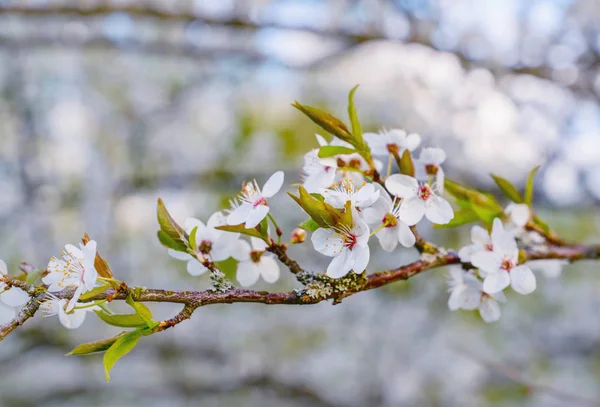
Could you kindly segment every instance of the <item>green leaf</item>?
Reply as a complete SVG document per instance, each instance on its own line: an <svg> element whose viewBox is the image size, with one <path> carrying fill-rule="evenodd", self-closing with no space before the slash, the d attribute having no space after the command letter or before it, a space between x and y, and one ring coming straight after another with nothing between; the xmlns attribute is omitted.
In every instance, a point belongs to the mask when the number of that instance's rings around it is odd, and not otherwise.
<svg viewBox="0 0 600 407"><path fill-rule="evenodd" d="M534 178L538 171L540 167L541 166L535 166L530 172L526 183L525 192L525 197L524 201L527 205L531 207L533 198L534 184Z"/></svg>
<svg viewBox="0 0 600 407"><path fill-rule="evenodd" d="M268 217L265 217L257 226L257 228L259 232L262 239L265 240L268 244L267 240L269 236L269 230Z"/></svg>
<svg viewBox="0 0 600 407"><path fill-rule="evenodd" d="M298 225L299 227L308 231L312 232L316 231L319 227L319 226L313 219L309 218L309 219L305 221Z"/></svg>
<svg viewBox="0 0 600 407"><path fill-rule="evenodd" d="M152 313L148 307L142 303L134 301L131 294L126 298L126 303L132 307L136 312L146 323L148 327L152 328L159 324L155 321L154 321L152 317Z"/></svg>
<svg viewBox="0 0 600 407"><path fill-rule="evenodd" d="M352 135L346 125L340 120L328 113L324 111L307 105L303 105L296 101L292 106L298 109L314 122L326 131L342 140L352 143Z"/></svg>
<svg viewBox="0 0 600 407"><path fill-rule="evenodd" d="M106 352L103 359L104 364L106 380L108 383L110 380L110 372L117 361L131 351L137 344L142 335L141 331L136 330L123 335L118 338Z"/></svg>
<svg viewBox="0 0 600 407"><path fill-rule="evenodd" d="M404 174L409 176L414 177L415 171L414 163L413 162L410 151L407 149L405 149L399 162L399 170L401 174Z"/></svg>
<svg viewBox="0 0 600 407"><path fill-rule="evenodd" d="M342 219L341 211L332 207L331 205L315 198L310 194L306 190L303 186L299 186L299 196L288 193L320 227L326 228L337 225Z"/></svg>
<svg viewBox="0 0 600 407"><path fill-rule="evenodd" d="M546 234L549 233L550 233L550 228L548 224L536 215L534 215L532 219L534 223L535 224L541 228Z"/></svg>
<svg viewBox="0 0 600 407"><path fill-rule="evenodd" d="M36 286L41 284L42 282L42 276L45 271L46 270L40 269L35 269L27 274L26 281L28 284Z"/></svg>
<svg viewBox="0 0 600 407"><path fill-rule="evenodd" d="M195 226L192 230L189 236L189 242L190 246L194 251L198 248L196 240L196 234L198 227L199 226Z"/></svg>
<svg viewBox="0 0 600 407"><path fill-rule="evenodd" d="M481 220L489 224L493 222L494 218L502 216L503 212L502 208L496 208L488 203L490 201L484 201L477 198L481 198L480 197L473 195L471 201L471 208L477 215Z"/></svg>
<svg viewBox="0 0 600 407"><path fill-rule="evenodd" d="M110 285L106 284L96 287L91 290L86 292L80 296L79 301L83 301L103 293L107 290L110 289Z"/></svg>
<svg viewBox="0 0 600 407"><path fill-rule="evenodd" d="M188 237L184 230L173 220L165 206L163 201L159 198L157 202L157 217L160 227L161 231L168 236L171 240L175 241L176 245L186 247L188 242ZM161 239L161 243L163 242ZM160 235L159 238L160 241Z"/></svg>
<svg viewBox="0 0 600 407"><path fill-rule="evenodd" d="M321 146L317 155L321 158L326 158L335 156L340 155L351 154L356 153L356 149L340 146Z"/></svg>
<svg viewBox="0 0 600 407"><path fill-rule="evenodd" d="M149 324L138 314L109 314L103 311L94 311L99 318L106 323L113 326L124 327L145 327Z"/></svg>
<svg viewBox="0 0 600 407"><path fill-rule="evenodd" d="M359 85L354 86L349 93L348 100L348 113L351 125L353 138L357 141L357 144L362 145L364 144L362 131L361 127L356 111L354 103L354 95L359 86Z"/></svg>
<svg viewBox="0 0 600 407"><path fill-rule="evenodd" d="M480 219L477 213L473 209L467 208L469 209L459 209L454 212L454 217L449 223L445 224L435 224L434 227L437 228L451 228L478 221Z"/></svg>
<svg viewBox="0 0 600 407"><path fill-rule="evenodd" d="M229 225L215 226L216 229L234 233L238 233L258 238L263 239L262 233L258 230L258 226L254 228L248 228L250 229L245 228L244 223L239 225Z"/></svg>
<svg viewBox="0 0 600 407"><path fill-rule="evenodd" d="M79 345L70 352L65 355L67 356L74 356L87 355L100 352L103 352L107 350L122 336L126 334L126 332L122 332L114 337L106 339L91 342Z"/></svg>
<svg viewBox="0 0 600 407"><path fill-rule="evenodd" d="M449 194L458 200L469 201L471 194L476 191L463 186L445 177L444 184L444 190Z"/></svg>
<svg viewBox="0 0 600 407"><path fill-rule="evenodd" d="M499 188L507 198L516 203L523 203L523 198L521 194L515 186L509 181L504 178L497 176L493 174L490 174Z"/></svg>
<svg viewBox="0 0 600 407"><path fill-rule="evenodd" d="M187 247L183 244L179 243L179 242L174 240L170 237L163 231L159 230L157 234L158 239L162 245L168 248L178 251L183 252L187 252Z"/></svg>
<svg viewBox="0 0 600 407"><path fill-rule="evenodd" d="M446 178L444 184L446 192L455 198L461 207L466 207L465 202L469 202L470 206L472 207L474 203L479 207L486 208L494 212L502 212L503 210L502 206L496 201L492 195L468 188Z"/></svg>

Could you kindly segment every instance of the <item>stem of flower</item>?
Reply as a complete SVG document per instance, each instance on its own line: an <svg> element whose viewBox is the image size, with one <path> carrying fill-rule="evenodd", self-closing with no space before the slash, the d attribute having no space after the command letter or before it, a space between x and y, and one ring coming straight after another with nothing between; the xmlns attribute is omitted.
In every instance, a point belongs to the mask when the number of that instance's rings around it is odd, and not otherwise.
<svg viewBox="0 0 600 407"><path fill-rule="evenodd" d="M273 216L269 213L267 215L269 220L271 221L276 229L276 233L278 237L277 242L277 244L281 244L282 231L279 227Z"/></svg>
<svg viewBox="0 0 600 407"><path fill-rule="evenodd" d="M371 232L370 237L371 237L381 230L388 225L386 224L388 223L382 223L380 226Z"/></svg>

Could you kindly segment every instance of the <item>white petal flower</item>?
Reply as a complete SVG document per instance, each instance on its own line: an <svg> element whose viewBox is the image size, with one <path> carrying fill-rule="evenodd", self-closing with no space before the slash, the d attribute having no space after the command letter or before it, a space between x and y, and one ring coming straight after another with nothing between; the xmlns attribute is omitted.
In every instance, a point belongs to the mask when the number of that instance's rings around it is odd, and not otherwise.
<svg viewBox="0 0 600 407"><path fill-rule="evenodd" d="M483 320L488 323L498 321L501 315L500 306L498 302L494 297L490 296L484 296L481 301L479 308L479 313Z"/></svg>
<svg viewBox="0 0 600 407"><path fill-rule="evenodd" d="M416 134L407 135L405 131L398 129L393 129L391 130L383 130L378 133L364 133L363 137L369 146L372 154L375 155L387 155L390 153L395 153L401 156L405 150L414 151L419 145L421 141L420 135Z"/></svg>
<svg viewBox="0 0 600 407"><path fill-rule="evenodd" d="M59 320L64 327L68 329L77 329L83 324L87 312L99 309L99 307L90 307L86 304L77 303L76 306L83 306L87 307L82 309L76 308L69 310L70 306L66 299L59 299L49 293L49 298L42 302L40 308L46 318L58 314Z"/></svg>
<svg viewBox="0 0 600 407"><path fill-rule="evenodd" d="M347 201L351 201L352 206L361 210L370 206L376 202L380 195L380 191L376 189L373 184L364 182L358 186L351 180L345 179L331 189L326 189L321 192L324 198L325 202L330 204L335 208L344 208Z"/></svg>
<svg viewBox="0 0 600 407"><path fill-rule="evenodd" d="M266 217L269 211L269 207L267 202L267 198L271 198L281 189L284 179L284 174L281 170L271 176L264 185L262 191L255 179L253 183L245 183L239 196L240 200L242 201L241 205L233 209L227 217L227 224L232 225L238 225L244 223L246 228L254 228Z"/></svg>
<svg viewBox="0 0 600 407"><path fill-rule="evenodd" d="M479 313L484 321L489 323L498 320L500 316L500 310L499 301L504 302L505 298L502 292L499 292L493 296L486 293L483 290L482 284L472 272L473 271L466 272L456 266L450 269L449 287L450 295L448 302L449 309L453 311L460 309L469 310L479 309Z"/></svg>
<svg viewBox="0 0 600 407"><path fill-rule="evenodd" d="M14 307L20 307L29 301L30 297L25 291L18 287L12 287L7 290L5 282L0 282L0 303L6 306L3 312L4 318L12 319L14 316L14 310L8 311ZM8 276L8 271L6 263L0 259L0 276ZM1 315L0 319L2 319Z"/></svg>
<svg viewBox="0 0 600 407"><path fill-rule="evenodd" d="M317 148L304 155L304 165L302 169L303 179L303 185L309 193L320 193L323 189L328 188L333 184L336 178L337 161L334 157L324 158L319 158Z"/></svg>
<svg viewBox="0 0 600 407"><path fill-rule="evenodd" d="M252 237L251 239L252 247L245 241L240 240L239 249L241 253L238 256L240 261L237 267L236 278L243 287L247 287L255 284L261 276L264 281L271 284L276 282L280 276L280 269L278 264L273 255L265 252L267 245L263 240Z"/></svg>
<svg viewBox="0 0 600 407"><path fill-rule="evenodd" d="M97 243L93 240L91 240L84 245L81 243L79 248L72 245L66 245L62 255L63 259L52 258L47 266L48 273L42 280L48 287L48 292L56 292L61 291L66 288L76 288L75 294L70 301L70 307L74 306L80 295L94 288L97 282L98 274L94 265Z"/></svg>
<svg viewBox="0 0 600 407"><path fill-rule="evenodd" d="M325 255L333 258L327 270L326 274L333 278L338 278L347 274L351 269L358 273L362 273L368 265L370 254L368 245L369 233L369 229L367 225L363 220L359 218L357 213L353 211L353 223L352 227L342 226L334 228L320 228L315 231L311 237L315 250Z"/></svg>
<svg viewBox="0 0 600 407"><path fill-rule="evenodd" d="M401 174L394 174L387 178L385 185L388 191L400 198L404 198L400 210L399 217L410 226L414 225L420 221L424 216L433 223L440 224L446 224L455 216L452 208L446 200L436 195L435 191L439 188L437 183L433 183L433 187L426 183L420 184L415 178Z"/></svg>

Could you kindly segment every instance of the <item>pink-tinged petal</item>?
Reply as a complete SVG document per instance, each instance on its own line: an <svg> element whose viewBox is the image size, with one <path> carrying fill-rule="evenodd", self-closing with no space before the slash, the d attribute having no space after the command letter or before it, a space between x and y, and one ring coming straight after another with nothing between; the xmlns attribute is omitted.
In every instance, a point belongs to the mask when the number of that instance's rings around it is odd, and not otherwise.
<svg viewBox="0 0 600 407"><path fill-rule="evenodd" d="M495 273L491 273L486 276L483 283L483 291L489 294L495 294L503 290L510 285L510 277L508 272L504 270L500 270Z"/></svg>
<svg viewBox="0 0 600 407"><path fill-rule="evenodd" d="M335 278L340 278L347 274L352 269L354 261L354 257L351 251L344 249L338 256L334 257L327 269L326 273L328 277Z"/></svg>
<svg viewBox="0 0 600 407"><path fill-rule="evenodd" d="M327 140L322 136L318 134L315 134L315 136L319 145L322 146L327 146L328 144Z"/></svg>
<svg viewBox="0 0 600 407"><path fill-rule="evenodd" d="M168 249L168 254L169 256L178 260L185 261L192 259L191 255L187 253L178 251L172 249Z"/></svg>
<svg viewBox="0 0 600 407"><path fill-rule="evenodd" d="M259 205L251 211L245 223L245 228L250 229L256 227L267 215L269 211L269 207L265 205Z"/></svg>
<svg viewBox="0 0 600 407"><path fill-rule="evenodd" d="M360 274L366 269L369 262L370 256L370 250L368 246L361 247L361 246L356 245L352 251L353 257L354 256L352 269L353 269L355 273Z"/></svg>
<svg viewBox="0 0 600 407"><path fill-rule="evenodd" d="M483 228L480 226L476 225L472 227L471 232L471 239L473 243L477 243L482 246L486 245L491 244L491 240L488 232Z"/></svg>
<svg viewBox="0 0 600 407"><path fill-rule="evenodd" d="M480 315L484 321L488 323L497 321L500 317L501 313L500 307L498 302L492 298L488 297L483 299L479 308Z"/></svg>
<svg viewBox="0 0 600 407"><path fill-rule="evenodd" d="M246 261L250 260L250 254L251 250L252 250L250 245L247 241L243 240L238 240L236 244L238 246L232 252L232 257L235 259L239 261Z"/></svg>
<svg viewBox="0 0 600 407"><path fill-rule="evenodd" d="M11 321L16 316L16 312L13 308L8 306L1 303L0 304L0 325L6 324L7 323Z"/></svg>
<svg viewBox="0 0 600 407"><path fill-rule="evenodd" d="M67 244L66 246L65 244L65 249L66 253L67 253L74 257L74 258L81 259L84 257L83 253L80 249L73 245L69 244Z"/></svg>
<svg viewBox="0 0 600 407"><path fill-rule="evenodd" d="M332 229L319 228L311 235L311 240L316 251L320 253L330 257L334 256L338 254L342 251L343 245L342 240L336 232Z"/></svg>
<svg viewBox="0 0 600 407"><path fill-rule="evenodd" d="M254 208L253 205L247 202L243 202L240 206L236 208L228 215L227 220L227 225L238 225L243 223L247 220Z"/></svg>
<svg viewBox="0 0 600 407"><path fill-rule="evenodd" d="M511 286L513 290L520 294L525 295L529 294L535 291L537 285L535 276L529 267L525 265L519 265L511 270L510 274L511 282Z"/></svg>
<svg viewBox="0 0 600 407"><path fill-rule="evenodd" d="M377 236L380 244L383 250L387 252L392 252L397 246L398 242L398 238L397 227L388 228L386 227L379 231L376 236Z"/></svg>
<svg viewBox="0 0 600 407"><path fill-rule="evenodd" d="M236 280L244 287L250 286L254 284L258 281L260 274L259 268L256 264L251 261L243 261L238 264L236 275Z"/></svg>
<svg viewBox="0 0 600 407"><path fill-rule="evenodd" d="M471 254L471 262L473 266L482 270L488 273L493 273L497 272L500 268L502 262L502 258L498 254L494 252L484 251L478 251L478 252Z"/></svg>
<svg viewBox="0 0 600 407"><path fill-rule="evenodd" d="M385 186L388 191L392 194L399 197L403 198L407 198L415 196L419 187L418 182L415 178L402 174L394 174L387 178L385 182Z"/></svg>
<svg viewBox="0 0 600 407"><path fill-rule="evenodd" d="M427 219L436 224L446 224L454 218L454 212L449 202L442 198L434 195L430 198L430 202L426 209L425 215Z"/></svg>
<svg viewBox="0 0 600 407"><path fill-rule="evenodd" d="M8 269L6 263L2 260L0 258L0 274L5 275L9 274L8 273Z"/></svg>
<svg viewBox="0 0 600 407"><path fill-rule="evenodd" d="M198 276L204 274L208 269L198 261L195 259L193 259L187 262L187 272L192 276Z"/></svg>
<svg viewBox="0 0 600 407"><path fill-rule="evenodd" d="M425 214L426 209L424 201L416 197L412 197L404 200L401 205L399 212L399 219L403 222L410 226L412 226L416 224L422 219Z"/></svg>
<svg viewBox="0 0 600 407"><path fill-rule="evenodd" d="M265 198L269 198L275 195L281 188L283 184L284 180L284 175L283 171L277 171L270 177L264 185L262 189L262 194Z"/></svg>
<svg viewBox="0 0 600 407"><path fill-rule="evenodd" d="M280 269L278 264L272 256L268 255L263 255L258 266L261 275L265 282L272 284L278 280L280 276Z"/></svg>
<svg viewBox="0 0 600 407"><path fill-rule="evenodd" d="M408 225L403 222L399 222L396 227L398 235L398 239L401 244L405 247L413 247L416 241L415 237Z"/></svg>
<svg viewBox="0 0 600 407"><path fill-rule="evenodd" d="M17 287L13 287L8 290L3 292L0 296L0 300L8 306L17 307L21 306L28 302L30 298L27 292Z"/></svg>

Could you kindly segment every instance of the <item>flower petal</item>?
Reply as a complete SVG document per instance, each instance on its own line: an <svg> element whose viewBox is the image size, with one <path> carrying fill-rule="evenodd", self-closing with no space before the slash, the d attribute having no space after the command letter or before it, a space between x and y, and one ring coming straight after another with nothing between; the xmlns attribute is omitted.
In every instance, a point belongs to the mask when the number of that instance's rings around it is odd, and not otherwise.
<svg viewBox="0 0 600 407"><path fill-rule="evenodd" d="M475 267L480 269L488 273L496 273L500 268L502 262L502 258L498 254L494 252L484 251L478 251L478 252L471 254L471 262Z"/></svg>
<svg viewBox="0 0 600 407"><path fill-rule="evenodd" d="M506 212L509 212L511 220L514 224L522 228L526 225L529 220L531 216L531 212L529 207L525 204L513 204L508 207Z"/></svg>
<svg viewBox="0 0 600 407"><path fill-rule="evenodd" d="M354 257L352 269L353 269L355 273L360 274L366 269L369 262L370 256L370 250L368 246L361 247L361 246L356 245L352 251L353 257Z"/></svg>
<svg viewBox="0 0 600 407"><path fill-rule="evenodd" d="M536 288L536 280L535 276L529 267L525 265L519 265L511 270L510 274L511 282L511 286L513 290L520 294L525 295L532 293Z"/></svg>
<svg viewBox="0 0 600 407"><path fill-rule="evenodd" d="M0 258L0 274L5 275L9 274L8 273L8 269L6 263L2 260Z"/></svg>
<svg viewBox="0 0 600 407"><path fill-rule="evenodd" d="M13 307L18 307L23 305L28 302L30 297L25 291L18 287L13 287L8 290L3 292L0 296L0 300L7 305Z"/></svg>
<svg viewBox="0 0 600 407"><path fill-rule="evenodd" d="M472 227L471 232L471 239L473 243L477 243L483 246L487 245L491 243L491 239L489 234L485 229L478 225L476 225Z"/></svg>
<svg viewBox="0 0 600 407"><path fill-rule="evenodd" d="M340 253L343 247L342 240L339 235L332 229L319 228L312 234L311 239L315 250L327 256L331 257L336 255Z"/></svg>
<svg viewBox="0 0 600 407"><path fill-rule="evenodd" d="M240 206L236 208L231 211L227 218L227 225L238 225L245 222L248 218L253 210L253 205L247 202L243 202Z"/></svg>
<svg viewBox="0 0 600 407"><path fill-rule="evenodd" d="M403 222L399 222L396 228L397 229L398 237L399 242L405 247L410 247L414 246L416 239L413 233L407 224Z"/></svg>
<svg viewBox="0 0 600 407"><path fill-rule="evenodd" d="M276 282L280 276L280 270L279 266L273 256L267 255L263 255L258 266L260 273L262 277L266 282L271 284Z"/></svg>
<svg viewBox="0 0 600 407"><path fill-rule="evenodd" d="M232 251L232 257L237 260L240 261L245 261L250 260L250 253L252 249L250 245L247 241L243 240L238 240L236 244L235 250Z"/></svg>
<svg viewBox="0 0 600 407"><path fill-rule="evenodd" d="M284 175L283 171L277 171L270 177L264 185L262 189L262 197L269 198L275 195L281 188L283 184L284 180Z"/></svg>
<svg viewBox="0 0 600 407"><path fill-rule="evenodd" d="M85 319L86 312L82 310L75 310L71 313L67 314L64 309L64 305L62 303L63 299L59 304L59 311L58 313L60 322L65 328L70 329L76 329L80 327L83 323Z"/></svg>
<svg viewBox="0 0 600 407"><path fill-rule="evenodd" d="M515 238L511 233L505 230L503 224L499 218L494 218L491 236L491 240L493 245L493 250L498 253L503 254L512 254L513 252L518 250Z"/></svg>
<svg viewBox="0 0 600 407"><path fill-rule="evenodd" d="M334 278L338 278L342 277L348 273L352 269L354 261L354 256L350 250L344 249L340 254L334 257L327 269L326 273L328 277Z"/></svg>
<svg viewBox="0 0 600 407"><path fill-rule="evenodd" d="M250 229L256 227L267 215L269 211L269 207L266 205L259 205L252 210L249 215L245 223L245 228Z"/></svg>
<svg viewBox="0 0 600 407"><path fill-rule="evenodd" d="M238 264L236 275L236 280L244 287L250 286L254 284L258 281L260 274L259 268L251 261L243 261Z"/></svg>
<svg viewBox="0 0 600 407"><path fill-rule="evenodd" d="M327 146L328 144L327 140L322 136L318 134L315 134L315 136L319 145L322 146Z"/></svg>
<svg viewBox="0 0 600 407"><path fill-rule="evenodd" d="M377 233L377 237L381 246L384 251L388 252L392 252L397 246L399 240L398 235L397 226L393 227L385 227Z"/></svg>
<svg viewBox="0 0 600 407"><path fill-rule="evenodd" d="M483 291L489 294L494 294L500 292L510 285L511 279L508 272L505 270L500 270L497 272L488 274L485 278L483 284Z"/></svg>
<svg viewBox="0 0 600 407"><path fill-rule="evenodd" d="M429 199L429 204L426 208L425 215L432 223L439 224L447 224L450 220L454 218L454 212L449 202L442 198L438 196L434 195Z"/></svg>
<svg viewBox="0 0 600 407"><path fill-rule="evenodd" d="M195 259L194 259L187 261L187 271L190 275L194 276L198 276L203 274L208 270L205 266Z"/></svg>
<svg viewBox="0 0 600 407"><path fill-rule="evenodd" d="M406 138L405 144L405 148L412 152L413 151L420 145L421 141L421 137L420 135L415 133L410 133Z"/></svg>
<svg viewBox="0 0 600 407"><path fill-rule="evenodd" d="M192 257L190 254L178 251L172 249L168 249L168 252L169 256L178 260L187 261L193 258Z"/></svg>
<svg viewBox="0 0 600 407"><path fill-rule="evenodd" d="M399 197L404 198L415 196L419 187L418 182L415 178L402 174L394 174L386 179L385 184L387 190L392 194Z"/></svg>
<svg viewBox="0 0 600 407"><path fill-rule="evenodd" d="M480 315L484 321L488 323L496 321L500 318L501 312L499 304L495 299L488 297L483 299L479 308Z"/></svg>
<svg viewBox="0 0 600 407"><path fill-rule="evenodd" d="M6 305L2 303L0 303L0 326L9 322L16 316L16 312L13 308Z"/></svg>
<svg viewBox="0 0 600 407"><path fill-rule="evenodd" d="M422 219L424 215L426 210L424 201L415 196L414 197L406 198L402 203L399 212L399 219L407 224L407 225L412 226L418 223Z"/></svg>

